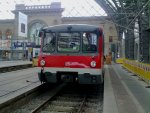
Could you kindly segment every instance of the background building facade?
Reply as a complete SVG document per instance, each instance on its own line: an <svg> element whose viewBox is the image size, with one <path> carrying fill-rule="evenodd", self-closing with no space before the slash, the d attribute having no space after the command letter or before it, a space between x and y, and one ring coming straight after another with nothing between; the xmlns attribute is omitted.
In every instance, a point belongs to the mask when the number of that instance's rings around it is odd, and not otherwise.
<svg viewBox="0 0 150 113"><path fill-rule="evenodd" d="M116 29L114 24L110 21L106 21L104 20L109 20L109 17L105 16L100 16L94 17L96 16L90 17L62 17L62 12L66 9L61 8L61 3L59 2L54 2L49 5L42 5L26 6L23 4L18 4L13 12L15 15L15 19L9 20L1 20L0 23L0 59L23 59L21 58L29 59L32 57L38 56L40 50L41 40L39 36L38 38L38 33L41 28L47 26L55 25L60 24L87 24L96 25L102 27L104 31L105 41L105 54L107 54L112 51L114 55L117 55L118 48L118 41L117 43L118 38ZM23 14L27 15L27 35L26 37L18 35L19 25L19 12L23 13Z"/></svg>

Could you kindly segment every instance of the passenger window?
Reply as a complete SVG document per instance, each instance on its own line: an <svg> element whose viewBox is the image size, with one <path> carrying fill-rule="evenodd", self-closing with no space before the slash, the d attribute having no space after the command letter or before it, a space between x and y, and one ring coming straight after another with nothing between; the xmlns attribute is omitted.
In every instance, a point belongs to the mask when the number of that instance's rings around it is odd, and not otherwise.
<svg viewBox="0 0 150 113"><path fill-rule="evenodd" d="M55 50L55 46L56 40L55 33L46 33L46 34L43 41L43 52L54 52Z"/></svg>
<svg viewBox="0 0 150 113"><path fill-rule="evenodd" d="M83 52L96 52L97 50L97 35L94 33L85 32L84 34L83 32L83 39L82 43L83 41L82 48Z"/></svg>

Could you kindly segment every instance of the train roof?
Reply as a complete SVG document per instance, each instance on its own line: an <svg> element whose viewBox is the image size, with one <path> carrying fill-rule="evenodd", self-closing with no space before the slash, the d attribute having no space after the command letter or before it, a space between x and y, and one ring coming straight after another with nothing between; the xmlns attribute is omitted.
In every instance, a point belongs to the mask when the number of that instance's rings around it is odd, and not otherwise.
<svg viewBox="0 0 150 113"><path fill-rule="evenodd" d="M68 31L66 30L70 31L68 30L73 31L80 31L78 30L83 31L93 31L98 29L102 30L100 27L92 25L84 24L62 24L53 26L45 27L41 30L52 31L50 32L64 31Z"/></svg>

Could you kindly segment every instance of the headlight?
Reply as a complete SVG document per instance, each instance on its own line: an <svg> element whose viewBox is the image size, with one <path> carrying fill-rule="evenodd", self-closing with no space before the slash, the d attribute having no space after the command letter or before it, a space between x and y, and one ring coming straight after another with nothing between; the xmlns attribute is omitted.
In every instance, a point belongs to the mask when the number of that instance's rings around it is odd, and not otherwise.
<svg viewBox="0 0 150 113"><path fill-rule="evenodd" d="M44 66L45 65L45 61L43 60L41 60L40 63L41 66Z"/></svg>
<svg viewBox="0 0 150 113"><path fill-rule="evenodd" d="M97 62L93 61L90 63L91 67L96 67L96 63Z"/></svg>

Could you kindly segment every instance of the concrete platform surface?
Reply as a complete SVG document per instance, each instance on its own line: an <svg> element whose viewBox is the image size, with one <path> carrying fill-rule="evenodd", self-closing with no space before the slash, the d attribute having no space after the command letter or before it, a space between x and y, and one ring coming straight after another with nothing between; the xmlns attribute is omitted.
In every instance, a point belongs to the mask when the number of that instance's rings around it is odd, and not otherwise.
<svg viewBox="0 0 150 113"><path fill-rule="evenodd" d="M30 61L17 60L15 61L0 61L0 68L3 67L7 67L20 65L27 64L32 64L32 62Z"/></svg>
<svg viewBox="0 0 150 113"><path fill-rule="evenodd" d="M13 98L22 94L40 85L41 85L41 84L38 78L37 71L38 73L38 68L31 68L27 69L24 69L16 71L9 72L5 73L0 73L0 105L9 100L13 99Z"/></svg>
<svg viewBox="0 0 150 113"><path fill-rule="evenodd" d="M111 65L106 65L105 74L104 93L104 100L103 113L150 113L150 89L145 87L147 85L144 81L140 81L138 77L136 76L132 76L135 75L122 68L120 64L113 64Z"/></svg>

